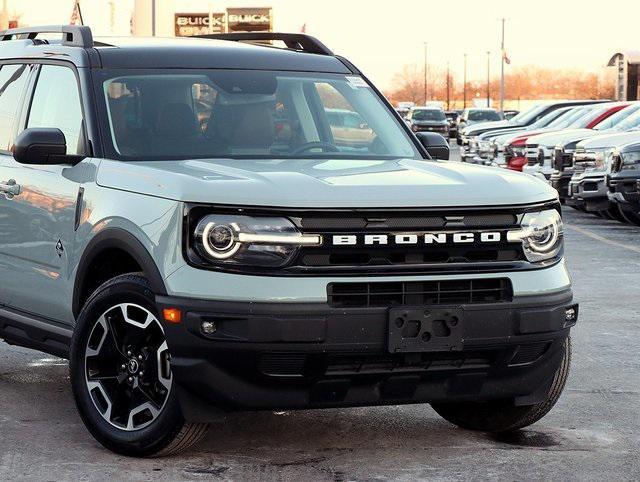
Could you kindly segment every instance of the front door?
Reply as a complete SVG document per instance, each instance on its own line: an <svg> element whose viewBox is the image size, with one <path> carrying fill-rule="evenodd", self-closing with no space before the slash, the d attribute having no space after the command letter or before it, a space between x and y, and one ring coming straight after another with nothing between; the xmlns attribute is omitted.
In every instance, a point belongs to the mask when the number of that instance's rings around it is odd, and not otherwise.
<svg viewBox="0 0 640 482"><path fill-rule="evenodd" d="M14 211L18 207L13 201L19 186L14 185L15 170L8 168L13 159L10 149L17 128L21 107L24 103L28 81L31 74L31 66L24 64L2 64L0 68L0 306L9 304L9 293L11 289L12 279L7 279L10 261L4 254L8 248L19 236L18 228L13 224L13 220L19 217L19 213Z"/></svg>
<svg viewBox="0 0 640 482"><path fill-rule="evenodd" d="M68 323L73 323L70 304L72 286L68 268L68 253L73 246L76 203L80 184L73 174L74 168L69 166L21 165L10 156L3 156L0 162L0 180L13 180L18 187L19 193L1 201L9 208L3 210L2 230L7 229L0 237L1 279L6 280L2 296L6 304L21 311ZM41 65L26 120L26 127L58 127L65 135L68 154L83 154L85 147L82 110L78 85L74 69L63 65Z"/></svg>

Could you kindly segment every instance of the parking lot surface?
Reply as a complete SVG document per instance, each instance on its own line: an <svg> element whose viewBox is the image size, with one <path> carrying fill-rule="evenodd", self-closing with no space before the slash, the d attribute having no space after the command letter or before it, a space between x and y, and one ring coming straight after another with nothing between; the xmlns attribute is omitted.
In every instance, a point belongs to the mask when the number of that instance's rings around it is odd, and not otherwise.
<svg viewBox="0 0 640 482"><path fill-rule="evenodd" d="M116 456L102 448L85 429L77 415L70 390L66 361L0 343L0 480L102 480L109 479L152 480L221 479L250 480L280 479L291 480L408 480L423 479L460 480L493 478L516 480L633 480L640 474L640 294L640 229L566 209L566 252L575 283L575 294L581 305L580 319L573 331L573 366L566 390L554 410L541 421L516 435L503 438L461 430L440 419L428 405L272 413L239 413L222 417L213 425L205 441L187 453L169 458L142 460Z"/></svg>

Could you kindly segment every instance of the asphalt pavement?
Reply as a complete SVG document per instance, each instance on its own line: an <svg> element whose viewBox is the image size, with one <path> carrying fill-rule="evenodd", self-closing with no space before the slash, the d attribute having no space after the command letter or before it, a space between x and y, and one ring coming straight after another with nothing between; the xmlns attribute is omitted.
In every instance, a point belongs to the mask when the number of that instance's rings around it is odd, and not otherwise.
<svg viewBox="0 0 640 482"><path fill-rule="evenodd" d="M461 430L440 419L428 405L325 410L321 411L238 413L219 418L204 441L189 452L169 458L144 460L117 456L102 448L83 427L72 400L66 361L0 342L0 480L194 480L217 479L246 480L468 480L491 479L526 480L633 480L640 476L640 289L640 229L567 209L565 213L566 229L566 253L574 280L576 297L581 304L579 321L573 332L573 365L568 384L558 404L543 420L513 436L497 437Z"/></svg>

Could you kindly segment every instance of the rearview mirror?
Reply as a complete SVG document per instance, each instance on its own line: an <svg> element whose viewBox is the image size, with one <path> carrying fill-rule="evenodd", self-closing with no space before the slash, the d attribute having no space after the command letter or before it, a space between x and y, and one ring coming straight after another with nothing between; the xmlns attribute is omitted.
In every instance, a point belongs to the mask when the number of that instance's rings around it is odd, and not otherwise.
<svg viewBox="0 0 640 482"><path fill-rule="evenodd" d="M14 141L13 148L13 156L16 161L23 164L46 165L70 164L75 165L83 159L84 156L66 155L66 140L64 134L60 129L54 128L28 128L21 132Z"/></svg>
<svg viewBox="0 0 640 482"><path fill-rule="evenodd" d="M449 160L450 154L450 148L445 138L439 134L431 132L417 132L415 134L418 139L432 158L444 160Z"/></svg>

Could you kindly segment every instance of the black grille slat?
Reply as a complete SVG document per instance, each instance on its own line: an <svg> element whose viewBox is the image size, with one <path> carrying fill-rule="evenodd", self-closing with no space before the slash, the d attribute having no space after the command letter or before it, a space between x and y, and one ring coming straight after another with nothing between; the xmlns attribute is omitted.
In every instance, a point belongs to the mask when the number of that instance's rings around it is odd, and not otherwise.
<svg viewBox="0 0 640 482"><path fill-rule="evenodd" d="M328 285L328 303L334 307L378 307L404 305L430 305L492 303L507 302L512 300L512 290L510 281L506 279L431 281L423 282L359 283L332 283Z"/></svg>

